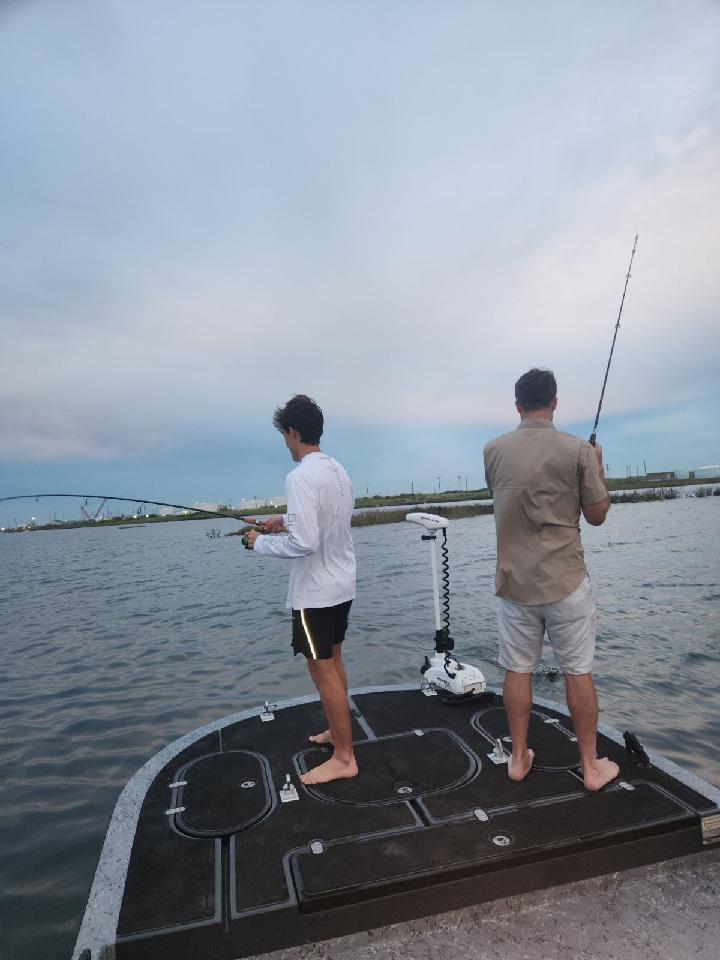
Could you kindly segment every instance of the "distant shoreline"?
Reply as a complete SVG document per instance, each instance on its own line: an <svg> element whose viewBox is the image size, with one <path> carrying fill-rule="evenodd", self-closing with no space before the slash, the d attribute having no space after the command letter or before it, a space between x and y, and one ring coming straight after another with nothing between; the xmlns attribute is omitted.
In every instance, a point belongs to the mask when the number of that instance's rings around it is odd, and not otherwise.
<svg viewBox="0 0 720 960"><path fill-rule="evenodd" d="M367 512L354 514L352 522L353 527L392 523L404 520L406 513L413 507L425 510L440 508L447 519L454 519L493 514L493 503L462 503L458 501L490 500L489 490L482 489L473 491L449 491L439 494L420 494L362 497L356 498L355 509ZM711 485L720 483L720 478L665 481L660 484L637 478L608 481L612 504L659 501L720 496L720 487ZM27 532L106 527L124 528L155 523L216 519L229 519L243 522L248 513L242 514L234 510L209 514L198 511L184 514L128 516L92 521L75 521L6 529L4 533L23 533ZM248 512L250 515L265 516L283 514L286 507L267 507ZM693 491L682 491L679 487L694 486ZM397 510L387 509L397 505Z"/></svg>
<svg viewBox="0 0 720 960"><path fill-rule="evenodd" d="M710 496L720 496L720 487L712 487L705 484L689 494L673 488L648 488L644 490L635 490L628 494L610 492L611 504L631 503L702 498ZM408 511L406 507L398 510L369 510L365 513L354 515L351 526L365 526L403 521ZM468 504L449 506L442 510L442 515L448 519L458 519L483 515L494 514L493 504ZM443 505L425 501L422 505L427 509L432 509Z"/></svg>

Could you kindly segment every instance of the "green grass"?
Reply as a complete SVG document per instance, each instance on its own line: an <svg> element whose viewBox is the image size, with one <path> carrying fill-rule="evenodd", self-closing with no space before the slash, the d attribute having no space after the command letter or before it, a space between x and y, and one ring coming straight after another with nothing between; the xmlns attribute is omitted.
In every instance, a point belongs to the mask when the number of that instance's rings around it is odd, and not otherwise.
<svg viewBox="0 0 720 960"><path fill-rule="evenodd" d="M404 521L409 511L404 509L396 510L370 510L364 513L354 515L352 519L352 526L357 527L381 524L395 523ZM459 519L494 513L492 505L470 504L466 505L447 507L441 511L443 517L450 519ZM440 504L431 504L430 509L434 509L443 506ZM423 505L428 506L426 501Z"/></svg>

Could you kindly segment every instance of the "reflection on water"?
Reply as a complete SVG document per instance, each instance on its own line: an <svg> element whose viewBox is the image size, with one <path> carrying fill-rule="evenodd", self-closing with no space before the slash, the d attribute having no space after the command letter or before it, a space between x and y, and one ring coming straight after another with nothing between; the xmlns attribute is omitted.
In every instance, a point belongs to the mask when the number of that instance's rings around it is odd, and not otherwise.
<svg viewBox="0 0 720 960"><path fill-rule="evenodd" d="M244 552L238 538L209 539L204 533L211 528L235 529L237 523L213 520L122 529L85 529L0 537L0 583L3 664L0 668L0 813L3 914L13 919L6 954L19 960L67 958L74 943L109 817L124 783L151 755L177 737L209 721L264 701L313 692L303 664L290 655L288 618L284 608L288 564ZM720 721L716 705L720 672L720 569L716 546L720 529L720 497L627 505L612 510L604 528L584 528L587 558L599 614L597 678L605 722L636 731L642 741L720 785ZM417 681L423 656L431 651L434 633L429 552L415 525L397 524L355 529L360 578L345 650L352 686ZM481 665L492 683L501 680L495 661L496 630L493 597L494 523L488 516L454 521L449 528L453 634L460 655ZM541 696L562 699L562 681L539 676L535 688Z"/></svg>

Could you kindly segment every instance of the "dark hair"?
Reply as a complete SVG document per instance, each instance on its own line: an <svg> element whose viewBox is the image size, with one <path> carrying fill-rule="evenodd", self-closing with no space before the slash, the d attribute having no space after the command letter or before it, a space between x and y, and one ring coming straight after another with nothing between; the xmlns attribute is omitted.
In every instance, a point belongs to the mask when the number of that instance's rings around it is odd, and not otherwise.
<svg viewBox="0 0 720 960"><path fill-rule="evenodd" d="M533 368L519 378L515 385L515 398L518 405L525 411L533 411L547 408L556 399L557 389L555 377L551 370L543 368Z"/></svg>
<svg viewBox="0 0 720 960"><path fill-rule="evenodd" d="M294 395L283 407L279 407L274 411L273 424L276 429L284 433L292 429L297 430L303 443L310 445L318 445L323 432L324 419L322 411L318 404L311 398L305 395Z"/></svg>

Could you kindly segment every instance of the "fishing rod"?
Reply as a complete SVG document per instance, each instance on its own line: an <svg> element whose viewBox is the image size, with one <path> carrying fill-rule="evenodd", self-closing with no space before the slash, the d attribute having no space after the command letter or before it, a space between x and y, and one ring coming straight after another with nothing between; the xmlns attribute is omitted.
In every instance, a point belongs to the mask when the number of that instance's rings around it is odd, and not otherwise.
<svg viewBox="0 0 720 960"><path fill-rule="evenodd" d="M38 500L42 498L66 498L89 499L95 499L117 501L139 504L148 504L186 510L191 513L199 513L208 515L240 520L244 522L250 522L251 518L246 517L233 511L227 511L223 512L204 509L185 505L168 503L147 498L133 498L106 496L90 494L52 493L48 494L30 494L5 497L0 497L0 502L5 502L26 499Z"/></svg>
<svg viewBox="0 0 720 960"><path fill-rule="evenodd" d="M596 442L596 432L603 400L616 339L620 324L620 321L629 280L631 275L631 268L637 245L638 236L636 234L627 273L620 306L608 361L604 379L598 408L592 432L589 441L591 445L595 446Z"/></svg>

